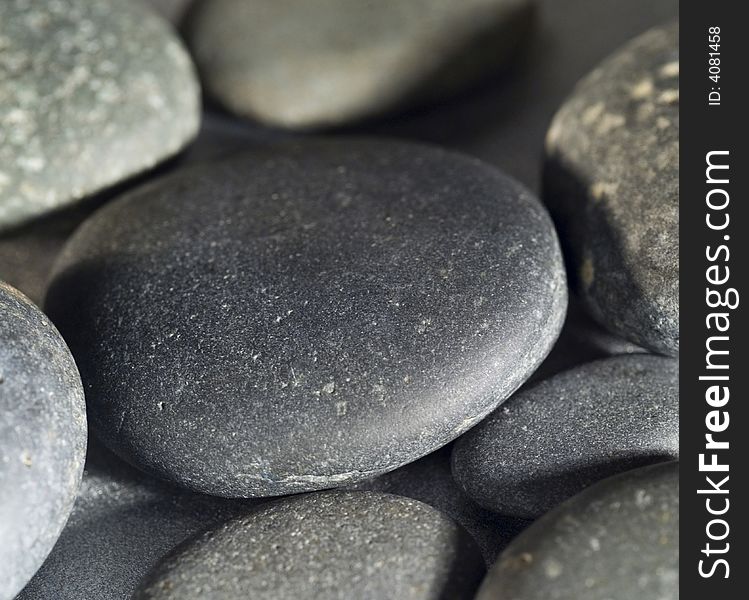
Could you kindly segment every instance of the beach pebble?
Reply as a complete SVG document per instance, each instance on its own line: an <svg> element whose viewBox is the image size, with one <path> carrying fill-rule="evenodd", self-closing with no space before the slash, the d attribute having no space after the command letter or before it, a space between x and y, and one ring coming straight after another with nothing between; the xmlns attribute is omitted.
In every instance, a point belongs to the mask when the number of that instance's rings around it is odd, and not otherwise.
<svg viewBox="0 0 749 600"><path fill-rule="evenodd" d="M173 175L110 204L84 223L62 252L45 304L71 345L83 375L92 423L105 443L136 466L193 489L224 496L280 495L351 484L396 468L441 447L480 421L527 379L547 353L561 328L566 306L565 276L555 233L543 207L517 183L475 160L424 146L372 141L311 142L263 151Z"/></svg>
<svg viewBox="0 0 749 600"><path fill-rule="evenodd" d="M356 484L349 489L383 492L412 498L434 507L453 519L467 530L480 549L488 566L494 563L499 554L515 536L530 524L530 520L502 516L483 508L467 496L454 480L451 472L450 461L452 446L448 445L414 462L375 478Z"/></svg>
<svg viewBox="0 0 749 600"><path fill-rule="evenodd" d="M488 574L475 600L599 600L613 598L620 600L640 600L644 599L679 600L679 475L677 461L629 471L602 481L566 502L539 520L521 534L504 552Z"/></svg>
<svg viewBox="0 0 749 600"><path fill-rule="evenodd" d="M480 504L501 514L535 518L594 482L624 470L679 457L679 419L678 360L653 355L641 354L609 358L589 363L557 375L515 395L484 421L457 441L453 456L453 472L461 487Z"/></svg>
<svg viewBox="0 0 749 600"><path fill-rule="evenodd" d="M87 432L84 397L80 378L71 354L56 329L35 305L13 288L0 281L0 598L13 598L34 574L54 545L70 513L80 482L84 463Z"/></svg>
<svg viewBox="0 0 749 600"><path fill-rule="evenodd" d="M607 328L654 352L678 356L679 342L679 76L678 25L649 30L623 47L583 79L556 115L548 131L546 142L547 156L544 181L544 196L559 226L563 244L568 250L576 288L593 315Z"/></svg>
<svg viewBox="0 0 749 600"><path fill-rule="evenodd" d="M232 112L277 126L304 129L345 124L453 93L505 65L517 45L525 36L531 19L531 0L426 0L363 2L344 0L253 0L197 0L186 15L185 34L208 92Z"/></svg>
<svg viewBox="0 0 749 600"><path fill-rule="evenodd" d="M484 571L483 561L473 541L459 526L436 510L417 501L387 494L333 491L300 496L279 500L197 537L167 557L141 584L133 600L233 600L246 597L256 600L294 600L305 598L380 600L386 598L413 600L472 599Z"/></svg>
<svg viewBox="0 0 749 600"><path fill-rule="evenodd" d="M26 0L5 0L0 6L0 230L9 228L61 208L145 170L180 151L197 132L200 110L199 89L190 58L168 25L139 2L64 0L37 2Z"/></svg>
<svg viewBox="0 0 749 600"><path fill-rule="evenodd" d="M93 440L91 445L79 494L70 517L57 543L44 564L16 600L129 600L139 582L160 559L182 541L208 527L214 526L249 509L248 501L227 500L191 493L168 486L130 467Z"/></svg>

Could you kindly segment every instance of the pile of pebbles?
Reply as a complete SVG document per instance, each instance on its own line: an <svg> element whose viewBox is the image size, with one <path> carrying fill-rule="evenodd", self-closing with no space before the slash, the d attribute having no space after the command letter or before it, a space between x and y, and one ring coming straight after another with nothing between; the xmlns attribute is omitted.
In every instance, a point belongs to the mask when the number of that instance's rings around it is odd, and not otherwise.
<svg viewBox="0 0 749 600"><path fill-rule="evenodd" d="M0 600L208 600L239 599L580 600L678 598L678 52L677 1L431 0L364 2L345 0L97 0L6 0L0 3L0 280L0 377Z"/></svg>

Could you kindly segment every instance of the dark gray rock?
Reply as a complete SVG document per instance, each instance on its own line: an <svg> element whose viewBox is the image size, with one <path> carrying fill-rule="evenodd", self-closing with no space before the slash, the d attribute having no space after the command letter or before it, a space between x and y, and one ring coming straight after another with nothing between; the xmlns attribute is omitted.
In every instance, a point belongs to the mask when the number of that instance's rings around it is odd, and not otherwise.
<svg viewBox="0 0 749 600"><path fill-rule="evenodd" d="M593 362L559 374L515 395L493 414L456 443L453 455L453 472L460 486L480 504L499 513L527 517L538 516L596 481L625 470L678 457L679 414L678 407L678 361L669 358L643 354L616 357Z"/></svg>
<svg viewBox="0 0 749 600"><path fill-rule="evenodd" d="M505 551L490 571L475 600L600 600L606 598L621 600L640 600L644 599L679 600L679 482L678 463L672 462L629 471L599 482L540 519L519 536Z"/></svg>
<svg viewBox="0 0 749 600"><path fill-rule="evenodd" d="M561 326L566 303L565 278L554 230L541 205L513 181L475 160L426 147L369 141L313 143L253 154L170 177L105 207L79 229L64 250L47 297L47 308L73 347L89 398L91 419L104 441L120 455L149 471L199 491L232 496L278 495L350 484L396 468L441 447L480 421L529 376L547 353Z"/></svg>
<svg viewBox="0 0 749 600"><path fill-rule="evenodd" d="M570 295L566 318L558 339L547 357L524 385L526 387L577 366L603 358L625 354L647 354L646 350L609 332L599 324L589 315L576 295Z"/></svg>
<svg viewBox="0 0 749 600"><path fill-rule="evenodd" d="M554 118L547 136L547 159L544 195L561 229L563 244L568 247L577 289L594 316L610 330L656 352L678 356L679 340L679 249L678 226L679 190L679 78L678 25L651 30L626 45L592 72L579 85Z"/></svg>
<svg viewBox="0 0 749 600"><path fill-rule="evenodd" d="M321 0L311 3L305 0L199 0L192 5L185 22L186 36L208 92L231 111L264 122L288 128L315 128L347 123L451 93L472 83L505 64L530 24L531 0L412 0L405 2L394 0L372 3L343 0Z"/></svg>
<svg viewBox="0 0 749 600"><path fill-rule="evenodd" d="M84 460L87 429L83 391L77 369L69 350L55 328L36 306L14 289L0 281L0 598L12 598L34 574L52 548L70 513L80 483Z"/></svg>
<svg viewBox="0 0 749 600"><path fill-rule="evenodd" d="M588 0L536 0L536 23L520 61L513 61L514 68L487 85L447 102L380 122L367 124L367 132L433 142L469 153L500 167L534 191L538 191L544 138L550 120L577 81L618 46L644 30L677 15L679 0L598 0L592 3ZM34 232L5 238L0 233L0 278L10 283L36 301L41 301L50 262L67 236L65 230L57 233L53 244L45 232ZM242 139L250 136L250 143L280 133L261 130L252 122L232 120L209 112L205 114L202 133L189 150L187 162L199 162L247 146ZM545 367L546 376L580 363L584 356L574 360L560 346ZM606 355L586 352L587 361ZM586 31L585 44L580 43L580 31ZM151 0L157 3L170 4L173 0Z"/></svg>
<svg viewBox="0 0 749 600"><path fill-rule="evenodd" d="M194 534L249 510L248 501L235 501L194 494L173 488L149 477L126 465L95 442L90 448L81 488L70 518L57 543L44 564L16 600L129 600L138 583L158 561L178 544Z"/></svg>
<svg viewBox="0 0 749 600"><path fill-rule="evenodd" d="M75 229L100 206L114 197L138 186L144 178L155 178L173 170L195 164L210 162L265 144L271 144L291 135L277 130L269 130L248 122L241 122L216 113L207 113L203 116L199 135L186 151L145 174L129 179L121 184L69 207L37 219L8 231L0 232L0 278L26 295L35 303L41 305L53 264L65 243Z"/></svg>
<svg viewBox="0 0 749 600"><path fill-rule="evenodd" d="M138 2L63 0L52 2L31 2L27 0L6 0L0 6L0 122L0 229L11 227L64 206L147 169L179 151L196 133L199 120L199 90L190 59L166 23Z"/></svg>
<svg viewBox="0 0 749 600"><path fill-rule="evenodd" d="M139 587L134 600L196 600L200 599L225 600L247 597L255 599L292 600L307 598L379 600L386 598L409 600L472 599L484 571L483 561L471 538L457 525L438 511L417 501L387 494L333 491L294 497L276 501L248 515L237 518L192 540L167 557Z"/></svg>
<svg viewBox="0 0 749 600"><path fill-rule="evenodd" d="M494 563L498 555L514 537L530 524L528 520L500 516L479 506L462 491L453 478L450 467L450 458L453 445L448 445L421 459L378 477L356 484L348 489L383 492L413 498L436 508L464 527L477 544L488 566Z"/></svg>

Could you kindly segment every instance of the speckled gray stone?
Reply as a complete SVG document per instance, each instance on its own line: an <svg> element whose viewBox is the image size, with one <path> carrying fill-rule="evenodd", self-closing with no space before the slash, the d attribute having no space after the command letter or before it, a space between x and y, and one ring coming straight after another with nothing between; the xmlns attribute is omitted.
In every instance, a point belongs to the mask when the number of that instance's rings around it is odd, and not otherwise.
<svg viewBox="0 0 749 600"><path fill-rule="evenodd" d="M551 120L576 83L622 44L646 30L678 16L679 0L536 0L533 28L520 45L518 54L504 71L470 92L386 119L374 120L356 127L360 134L386 136L432 143L475 156L513 176L535 193L540 191L544 139Z"/></svg>
<svg viewBox="0 0 749 600"><path fill-rule="evenodd" d="M192 540L167 557L138 588L133 600L233 600L246 597L256 600L294 600L305 598L380 600L384 598L411 600L472 599L484 571L483 560L471 539L459 526L435 509L415 500L387 494L333 491L301 496L276 501L246 516L239 517Z"/></svg>
<svg viewBox="0 0 749 600"><path fill-rule="evenodd" d="M196 134L199 120L199 90L190 59L168 25L139 2L72 0L7 0L0 3L0 209L0 229L7 228L69 204L142 171L180 150Z"/></svg>
<svg viewBox="0 0 749 600"><path fill-rule="evenodd" d="M52 548L69 515L80 483L84 460L87 429L83 391L77 369L69 350L55 328L36 306L14 289L0 281L0 598L12 598L34 574Z"/></svg>
<svg viewBox="0 0 749 600"><path fill-rule="evenodd" d="M677 356L679 345L679 249L678 226L679 190L679 85L678 25L654 29L631 41L586 77L554 118L548 133L544 196L561 228L563 245L568 246L579 293L595 317L612 331L656 352Z"/></svg>
<svg viewBox="0 0 749 600"><path fill-rule="evenodd" d="M596 481L624 470L678 457L679 412L678 407L678 361L669 358L643 354L615 357L589 363L557 375L515 395L488 418L458 441L453 452L453 472L460 486L480 504L499 513L527 517L538 516Z"/></svg>
<svg viewBox="0 0 749 600"><path fill-rule="evenodd" d="M164 163L147 173L129 180L96 196L8 231L0 232L0 278L23 293L38 305L42 304L52 267L64 244L76 228L100 206L114 197L137 186L145 178L158 177L169 171L188 165L210 162L233 155L262 144L267 144L292 136L289 132L262 128L251 122L241 121L224 114L204 113L200 132L194 142L177 157Z"/></svg>
<svg viewBox="0 0 749 600"><path fill-rule="evenodd" d="M561 326L566 304L566 285L555 233L542 206L516 183L478 161L428 147L362 140L307 143L252 154L169 177L103 208L79 229L62 253L45 304L73 348L89 399L90 419L104 441L121 456L151 472L197 490L227 496L278 495L350 484L396 468L444 445L480 421L525 380L547 353Z"/></svg>
<svg viewBox="0 0 749 600"><path fill-rule="evenodd" d="M564 324L558 339L547 357L523 386L526 387L577 366L603 358L625 354L643 354L649 352L639 346L611 333L595 321L587 312L578 298L574 294L569 297L568 308Z"/></svg>
<svg viewBox="0 0 749 600"><path fill-rule="evenodd" d="M57 543L42 567L15 600L129 600L138 583L161 558L178 544L192 535L251 509L247 502L215 498L179 490L155 480L125 464L95 442L90 448L81 488L70 518Z"/></svg>
<svg viewBox="0 0 749 600"><path fill-rule="evenodd" d="M470 499L460 488L452 477L450 462L452 445L448 445L421 459L380 476L354 485L350 489L384 492L416 499L438 509L464 527L477 544L488 566L494 563L499 554L515 536L531 523L528 520L501 516L483 508Z"/></svg>
<svg viewBox="0 0 749 600"><path fill-rule="evenodd" d="M678 463L672 462L629 471L599 482L540 519L519 536L505 551L490 571L475 600L599 600L613 598L620 600L679 600L679 484Z"/></svg>
<svg viewBox="0 0 749 600"><path fill-rule="evenodd" d="M197 0L186 16L185 33L207 90L231 111L271 124L291 128L309 128L344 124L454 92L504 64L529 26L532 2L528 0L427 0L360 2L345 0L254 0Z"/></svg>

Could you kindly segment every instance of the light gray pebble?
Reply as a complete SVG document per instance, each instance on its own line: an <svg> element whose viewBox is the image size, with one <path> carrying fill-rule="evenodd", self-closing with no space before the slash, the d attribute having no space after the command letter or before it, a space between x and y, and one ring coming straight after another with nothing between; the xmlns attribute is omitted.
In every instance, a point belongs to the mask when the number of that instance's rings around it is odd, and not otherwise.
<svg viewBox="0 0 749 600"><path fill-rule="evenodd" d="M129 600L138 583L155 564L178 544L192 535L249 509L248 501L235 501L189 493L152 479L122 462L94 440L90 447L81 488L70 518L57 543L44 564L15 600Z"/></svg>
<svg viewBox="0 0 749 600"><path fill-rule="evenodd" d="M557 375L513 396L488 418L461 438L456 444L453 455L453 472L458 482L468 495L484 506L501 514L534 517L543 513L596 481L624 470L679 457L678 360L652 355L640 354L609 358L589 363Z"/></svg>
<svg viewBox="0 0 749 600"><path fill-rule="evenodd" d="M417 501L387 494L333 491L305 495L279 500L200 535L171 554L145 579L133 600L233 600L246 597L255 600L296 600L300 598L380 600L384 598L411 600L472 599L484 571L483 560L473 541L458 525L435 509Z"/></svg>
<svg viewBox="0 0 749 600"><path fill-rule="evenodd" d="M39 309L13 288L0 281L0 599L12 598L36 572L54 545L71 511L83 469L87 431L84 396L79 374L73 359L61 336Z"/></svg>
<svg viewBox="0 0 749 600"><path fill-rule="evenodd" d="M193 0L147 0L148 4L152 5L154 9L167 19L175 24L180 22L185 12Z"/></svg>
<svg viewBox="0 0 749 600"><path fill-rule="evenodd" d="M429 97L445 95L469 84L505 64L520 39L524 38L531 17L531 0L383 0L376 2L341 0L253 0L197 0L188 12L185 26L186 36L208 91L233 112L272 124L295 129L340 125L420 102Z"/></svg>
<svg viewBox="0 0 749 600"><path fill-rule="evenodd" d="M67 205L147 169L179 151L197 133L200 107L199 89L190 58L167 24L139 2L72 0L6 0L0 3L0 206L0 230L14 226Z"/></svg>

